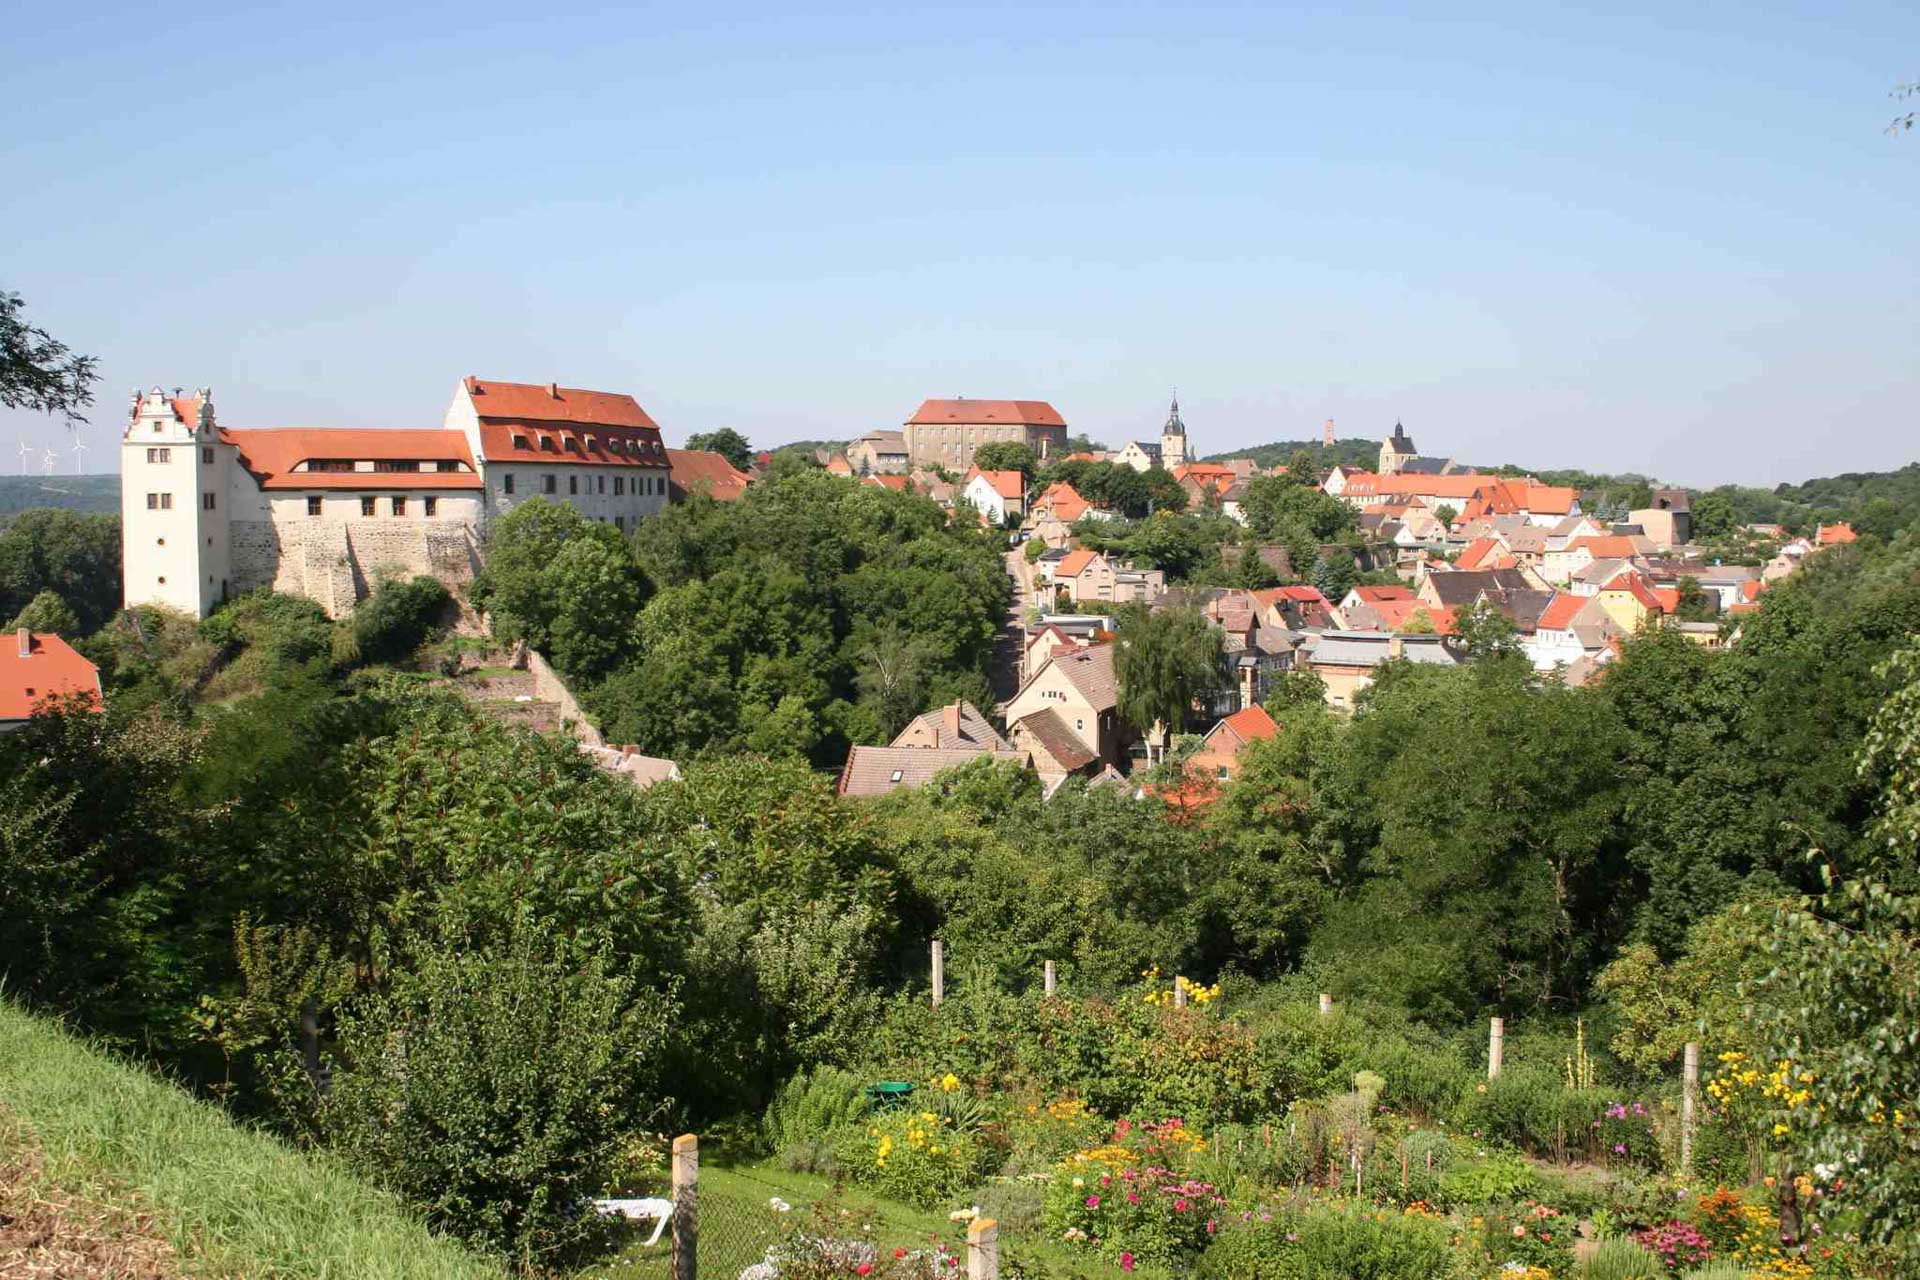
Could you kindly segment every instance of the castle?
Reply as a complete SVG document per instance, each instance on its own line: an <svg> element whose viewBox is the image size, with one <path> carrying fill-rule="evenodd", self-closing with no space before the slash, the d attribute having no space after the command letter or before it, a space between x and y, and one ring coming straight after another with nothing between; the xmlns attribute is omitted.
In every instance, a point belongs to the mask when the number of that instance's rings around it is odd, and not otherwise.
<svg viewBox="0 0 1920 1280"><path fill-rule="evenodd" d="M656 424L630 395L468 378L461 380L439 429L227 428L216 423L212 390L135 393L121 445L124 603L155 604L203 617L232 595L262 587L315 600L331 617L346 615L384 573L429 574L454 585L472 580L484 523L530 496L575 506L583 515L628 529L669 502L669 459Z"/></svg>
<svg viewBox="0 0 1920 1280"><path fill-rule="evenodd" d="M904 424L903 438L907 466L915 468L940 466L959 474L971 468L977 447L992 443L1024 443L1043 461L1065 452L1068 427L1061 415L1046 401L977 400L958 398L926 400Z"/></svg>

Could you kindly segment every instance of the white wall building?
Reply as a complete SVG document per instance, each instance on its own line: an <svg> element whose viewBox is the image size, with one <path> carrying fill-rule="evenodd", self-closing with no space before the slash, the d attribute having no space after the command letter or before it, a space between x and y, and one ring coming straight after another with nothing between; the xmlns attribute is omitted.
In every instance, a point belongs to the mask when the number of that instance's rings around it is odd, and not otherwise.
<svg viewBox="0 0 1920 1280"><path fill-rule="evenodd" d="M122 445L123 593L126 604L157 604L202 617L231 595L263 587L316 600L332 617L347 614L383 573L428 574L455 585L472 579L484 522L528 497L543 496L626 530L668 503L668 460L656 423L627 395L465 378L457 389L442 428L224 428L216 423L211 393L136 393Z"/></svg>

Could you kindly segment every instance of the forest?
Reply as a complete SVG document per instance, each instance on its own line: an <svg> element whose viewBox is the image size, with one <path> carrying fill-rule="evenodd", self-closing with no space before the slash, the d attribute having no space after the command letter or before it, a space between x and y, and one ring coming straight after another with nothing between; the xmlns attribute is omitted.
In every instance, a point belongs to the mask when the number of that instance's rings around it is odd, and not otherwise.
<svg viewBox="0 0 1920 1280"><path fill-rule="evenodd" d="M110 691L104 715L68 706L0 739L0 939L10 999L83 1030L251 1122L335 1157L477 1251L545 1275L646 1261L578 1211L580 1195L658 1193L664 1134L696 1130L753 1176L811 1178L905 1212L989 1211L1007 1226L1014 1275L1673 1275L1720 1258L1775 1275L1910 1275L1920 1216L1914 976L1920 830L1920 541L1863 536L1777 586L1724 651L1647 633L1594 686L1568 690L1496 649L1459 670L1392 665L1348 719L1288 690L1269 709L1282 729L1204 811L1124 788L1070 785L1048 801L1019 769L974 766L877 803L840 801L821 769L935 700L979 698L1005 589L995 538L946 524L925 501L792 466L735 504L688 502L628 538L538 502L497 523L476 600L571 673L609 730L679 759L684 778L639 791L557 738L501 725L450 692L443 675L459 648L438 583L391 581L341 623L301 600L248 596L201 622L68 600ZM1683 1041L1705 1047L1703 1126L1681 1167L1677 1076ZM36 517L62 554L26 556L32 590L57 592L88 528ZM930 1007L926 955L937 938L950 956L946 1003ZM913 1108L874 1109L867 1083L920 1082ZM1486 1017L1509 1026L1505 1072L1487 1078ZM1575 1220L1625 1271L1574 1259ZM787 1235L782 1274L805 1275L803 1231ZM1144 1180L1142 1203L1085 1188ZM1056 963L1063 994L1040 995L1044 962Z"/></svg>

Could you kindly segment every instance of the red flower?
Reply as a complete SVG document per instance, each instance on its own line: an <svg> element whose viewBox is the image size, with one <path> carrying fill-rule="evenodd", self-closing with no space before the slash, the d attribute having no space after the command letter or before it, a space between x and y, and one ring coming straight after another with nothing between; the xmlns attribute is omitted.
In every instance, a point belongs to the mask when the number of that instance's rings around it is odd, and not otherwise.
<svg viewBox="0 0 1920 1280"><path fill-rule="evenodd" d="M1135 1268L1135 1262L1134 1255L1130 1252L1122 1252L1119 1259L1121 1269L1126 1272L1132 1272Z"/></svg>
<svg viewBox="0 0 1920 1280"><path fill-rule="evenodd" d="M868 1275L872 1272L873 1268L872 1264L863 1262L856 1266L855 1271L857 1275L862 1276Z"/></svg>
<svg viewBox="0 0 1920 1280"><path fill-rule="evenodd" d="M903 1259L906 1255L906 1251L902 1248L896 1248L893 1253L893 1256L897 1259Z"/></svg>

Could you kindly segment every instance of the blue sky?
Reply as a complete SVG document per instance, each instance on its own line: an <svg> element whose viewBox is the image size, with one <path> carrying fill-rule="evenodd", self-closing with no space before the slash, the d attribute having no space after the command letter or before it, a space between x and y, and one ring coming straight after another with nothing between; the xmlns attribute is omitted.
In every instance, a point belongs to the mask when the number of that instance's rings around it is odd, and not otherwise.
<svg viewBox="0 0 1920 1280"><path fill-rule="evenodd" d="M8 91L0 108L0 286L26 295L32 317L103 365L87 469L103 469L133 385L210 385L229 425L433 425L464 374L632 391L676 441L690 431L733 424L761 445L898 424L924 396L1044 397L1080 429L1113 442L1155 432L1174 384L1201 451L1317 434L1321 421L1376 438L1401 418L1423 449L1476 461L1648 471L1676 481L1772 483L1920 458L1920 135L1886 136L1894 83L1920 78L1920 5L1894 4L1614 8L1100 5L558 8L482 2L429 8L42 5L8 22ZM0 413L0 470L15 471L14 440L65 443L49 420Z"/></svg>

